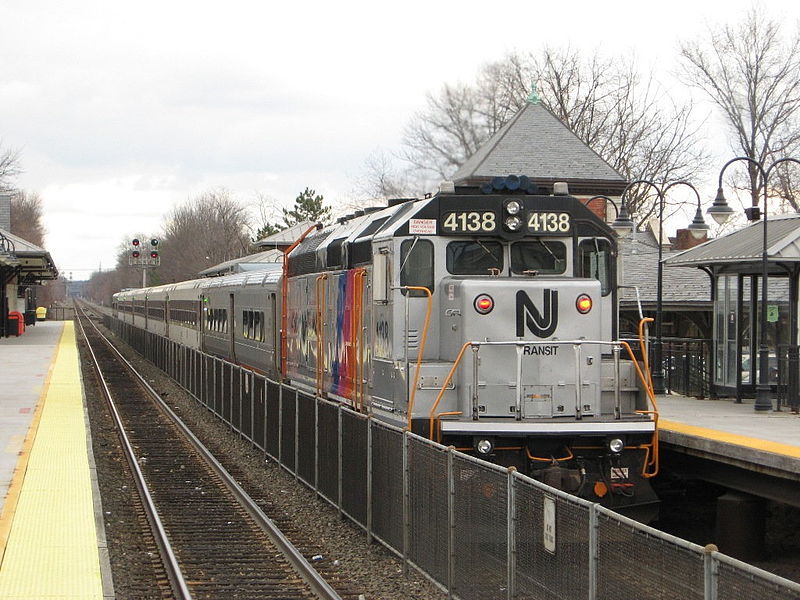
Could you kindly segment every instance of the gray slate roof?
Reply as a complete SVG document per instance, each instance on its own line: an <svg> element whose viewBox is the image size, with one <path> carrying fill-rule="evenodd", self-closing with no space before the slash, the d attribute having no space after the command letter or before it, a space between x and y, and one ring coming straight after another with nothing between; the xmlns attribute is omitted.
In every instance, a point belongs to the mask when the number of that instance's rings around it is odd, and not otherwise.
<svg viewBox="0 0 800 600"><path fill-rule="evenodd" d="M762 220L727 235L714 239L694 248L681 252L665 261L665 265L670 266L735 265L753 263L760 266L762 258L764 225ZM800 214L772 216L767 221L767 252L769 262L800 262Z"/></svg>
<svg viewBox="0 0 800 600"><path fill-rule="evenodd" d="M637 286L642 303L654 305L657 300L657 277L658 249L655 237L649 232L636 232L629 235L619 241L622 258L622 278L624 285ZM710 303L710 277L701 269L674 269L662 268L662 303L672 309L682 305L697 307L701 303ZM635 307L636 293L631 289L623 289L620 293L621 304ZM662 259L680 254L665 247L662 251Z"/></svg>
<svg viewBox="0 0 800 600"><path fill-rule="evenodd" d="M548 179L562 181L587 180L620 183L623 187L626 182L622 176L582 141L542 104L529 102L485 144L459 168L452 178L458 185L471 180L511 174L526 175L533 179Z"/></svg>

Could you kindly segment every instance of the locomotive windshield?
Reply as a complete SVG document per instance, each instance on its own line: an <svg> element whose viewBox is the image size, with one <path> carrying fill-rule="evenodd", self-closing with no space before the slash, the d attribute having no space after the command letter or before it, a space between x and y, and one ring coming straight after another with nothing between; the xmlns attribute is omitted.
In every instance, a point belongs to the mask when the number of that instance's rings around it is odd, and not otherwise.
<svg viewBox="0 0 800 600"><path fill-rule="evenodd" d="M446 252L446 264L448 272L455 275L486 275L494 272L502 271L504 263L503 256L503 247L501 243L490 241L455 241L448 244Z"/></svg>
<svg viewBox="0 0 800 600"><path fill-rule="evenodd" d="M516 242L511 245L511 268L514 273L520 274L530 271L535 271L542 274L560 274L566 271L566 247L564 243L553 241L544 241L537 239L533 241Z"/></svg>

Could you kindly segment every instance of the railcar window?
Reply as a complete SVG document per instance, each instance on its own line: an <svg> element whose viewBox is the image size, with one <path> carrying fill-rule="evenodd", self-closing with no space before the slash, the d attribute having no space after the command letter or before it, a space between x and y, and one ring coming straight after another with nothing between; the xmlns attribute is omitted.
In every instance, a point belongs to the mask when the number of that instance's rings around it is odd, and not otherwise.
<svg viewBox="0 0 800 600"><path fill-rule="evenodd" d="M606 295L611 292L612 254L610 244L608 240L599 238L581 240L578 247L579 277L593 278L599 280L602 288L602 295Z"/></svg>
<svg viewBox="0 0 800 600"><path fill-rule="evenodd" d="M456 275L489 275L494 270L502 271L504 264L502 243L490 241L476 241L455 241L448 244L446 251L446 266L449 273Z"/></svg>
<svg viewBox="0 0 800 600"><path fill-rule="evenodd" d="M433 293L434 287L434 266L433 245L431 241L418 238L404 240L401 245L400 260L400 285L426 287ZM423 291L411 290L411 297L421 297L426 295Z"/></svg>
<svg viewBox="0 0 800 600"><path fill-rule="evenodd" d="M253 316L253 321L254 337L255 341L261 342L264 340L263 329L263 321L262 317L263 313L260 311L254 311Z"/></svg>
<svg viewBox="0 0 800 600"><path fill-rule="evenodd" d="M563 242L549 241L543 241L538 239L533 241L515 242L511 247L511 268L513 273L521 274L527 271L536 271L542 274L560 274L566 271L566 246Z"/></svg>

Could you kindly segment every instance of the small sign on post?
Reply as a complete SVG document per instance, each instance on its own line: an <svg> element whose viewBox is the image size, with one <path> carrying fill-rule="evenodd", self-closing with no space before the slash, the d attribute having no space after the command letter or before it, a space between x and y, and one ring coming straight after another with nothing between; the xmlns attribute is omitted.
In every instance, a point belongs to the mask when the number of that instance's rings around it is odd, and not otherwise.
<svg viewBox="0 0 800 600"><path fill-rule="evenodd" d="M778 305L767 305L767 321L773 323L777 323L779 320L779 309Z"/></svg>
<svg viewBox="0 0 800 600"><path fill-rule="evenodd" d="M553 497L545 495L543 498L543 540L544 548L548 553L556 555L556 503Z"/></svg>

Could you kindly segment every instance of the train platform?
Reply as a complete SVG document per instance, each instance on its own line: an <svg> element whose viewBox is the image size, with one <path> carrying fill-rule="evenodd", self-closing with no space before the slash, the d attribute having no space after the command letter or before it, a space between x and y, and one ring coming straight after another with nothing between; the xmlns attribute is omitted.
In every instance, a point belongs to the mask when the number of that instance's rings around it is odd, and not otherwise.
<svg viewBox="0 0 800 600"><path fill-rule="evenodd" d="M738 488L752 487L754 491L761 491L768 497L795 505L800 503L800 417L786 409L779 411L754 411L753 399L737 404L731 398L711 399L700 399L669 394L658 396L660 439L665 446L688 456L703 459L709 463L705 476L729 486L739 481Z"/></svg>
<svg viewBox="0 0 800 600"><path fill-rule="evenodd" d="M29 328L21 337L0 339L0 494L3 498L0 519L0 599L91 598L112 598L113 594L98 491L83 397L83 387L73 322L46 321Z"/></svg>

